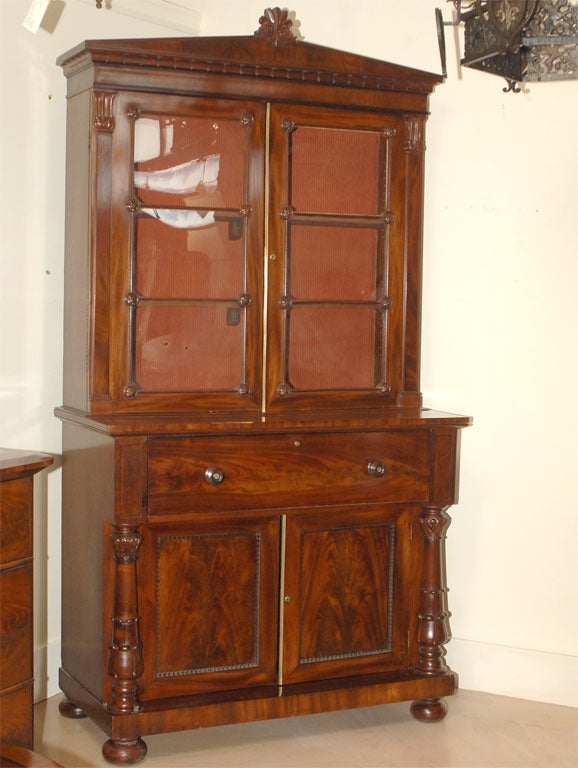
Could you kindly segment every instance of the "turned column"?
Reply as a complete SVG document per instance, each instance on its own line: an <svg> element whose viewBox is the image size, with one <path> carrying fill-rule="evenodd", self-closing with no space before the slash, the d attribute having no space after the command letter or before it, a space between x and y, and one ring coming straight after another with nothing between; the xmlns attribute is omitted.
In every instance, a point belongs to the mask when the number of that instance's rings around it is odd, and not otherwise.
<svg viewBox="0 0 578 768"><path fill-rule="evenodd" d="M450 614L447 608L447 593L445 563L445 543L446 533L451 521L445 507L433 507L424 510L419 519L424 542L420 596L418 612L418 659L416 670L427 676L442 675L448 671L445 661L446 650L444 646L450 638L449 619ZM411 712L418 720L432 721L442 719L448 710L444 701L439 699L427 699L412 702Z"/></svg>
<svg viewBox="0 0 578 768"><path fill-rule="evenodd" d="M136 527L119 525L111 534L110 538L113 549L115 562L114 606L112 621L112 637L109 646L108 673L112 678L111 694L107 706L108 710L114 715L130 714L141 710L138 678L142 675L143 669L142 644L140 639L137 592L137 565L138 552L143 538ZM142 760L146 753L146 745L139 737L133 739L109 740L103 746L103 755L108 761L121 765L128 765Z"/></svg>

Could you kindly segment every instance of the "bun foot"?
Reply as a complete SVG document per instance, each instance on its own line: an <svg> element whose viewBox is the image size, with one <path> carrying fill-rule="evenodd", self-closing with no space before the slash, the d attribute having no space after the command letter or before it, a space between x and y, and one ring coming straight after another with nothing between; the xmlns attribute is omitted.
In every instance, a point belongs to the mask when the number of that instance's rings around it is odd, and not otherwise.
<svg viewBox="0 0 578 768"><path fill-rule="evenodd" d="M105 742L102 749L102 753L105 759L112 764L121 766L137 764L143 760L147 753L147 745L142 739L138 738L136 740L122 741L115 741L111 739Z"/></svg>
<svg viewBox="0 0 578 768"><path fill-rule="evenodd" d="M59 711L62 716L71 719L76 719L85 718L86 716L82 709L76 704L68 699L63 699L59 704Z"/></svg>
<svg viewBox="0 0 578 768"><path fill-rule="evenodd" d="M434 698L434 699L417 700L412 702L410 709L411 714L418 720L424 722L435 722L444 719L447 713L448 709L447 705L443 699Z"/></svg>

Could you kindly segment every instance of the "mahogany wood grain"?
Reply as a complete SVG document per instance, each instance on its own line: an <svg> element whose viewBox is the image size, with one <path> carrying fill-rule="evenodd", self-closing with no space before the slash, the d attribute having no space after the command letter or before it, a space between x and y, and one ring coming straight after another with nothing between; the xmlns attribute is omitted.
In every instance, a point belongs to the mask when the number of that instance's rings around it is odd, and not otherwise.
<svg viewBox="0 0 578 768"><path fill-rule="evenodd" d="M428 497L429 447L430 437L427 431L410 431L342 434L338 433L309 434L298 432L291 435L233 438L159 438L150 440L148 469L149 487L149 514L173 514L177 511L205 511L295 507L320 503L353 503L362 498L365 503L391 501L419 501ZM218 485L212 485L205 480L205 471L211 467L220 467L224 473L224 480ZM386 473L381 477L373 477L368 470L369 463L375 460L383 462Z"/></svg>

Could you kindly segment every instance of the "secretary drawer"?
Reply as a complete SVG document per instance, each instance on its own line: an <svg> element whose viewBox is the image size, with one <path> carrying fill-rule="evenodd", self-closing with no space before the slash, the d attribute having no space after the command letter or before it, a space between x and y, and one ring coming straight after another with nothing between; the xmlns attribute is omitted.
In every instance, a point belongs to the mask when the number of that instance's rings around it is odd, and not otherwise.
<svg viewBox="0 0 578 768"><path fill-rule="evenodd" d="M389 501L416 501L428 498L429 460L429 432L421 430L376 433L304 434L266 436L150 438L148 455L148 505L150 514L172 514L184 512L298 507L325 504L367 503Z"/></svg>
<svg viewBox="0 0 578 768"><path fill-rule="evenodd" d="M8 480L0 483L0 565L3 566L32 556L32 479L27 477Z"/></svg>

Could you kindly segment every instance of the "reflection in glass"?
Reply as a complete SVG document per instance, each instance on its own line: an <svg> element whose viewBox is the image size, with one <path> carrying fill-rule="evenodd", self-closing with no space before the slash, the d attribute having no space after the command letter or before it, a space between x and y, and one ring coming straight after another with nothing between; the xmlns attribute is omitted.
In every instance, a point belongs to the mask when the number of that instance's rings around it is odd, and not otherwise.
<svg viewBox="0 0 578 768"><path fill-rule="evenodd" d="M154 171L135 171L134 180L137 188L176 194L191 194L196 192L201 184L205 190L216 189L219 171L220 155L211 155L205 158L192 160L170 168Z"/></svg>
<svg viewBox="0 0 578 768"><path fill-rule="evenodd" d="M131 312L129 340L130 379L143 393L181 392L234 391L243 382L245 366L246 306L239 301L246 292L246 220L239 215L246 196L247 177L245 167L247 128L238 118L186 115L160 115L151 113L137 119L134 124L133 174L134 194L138 199L133 236L133 265L129 292L135 297Z"/></svg>
<svg viewBox="0 0 578 768"><path fill-rule="evenodd" d="M134 148L134 183L139 199L146 206L229 207L239 208L243 201L244 189L244 168L245 130L238 119L228 119L188 116L152 116L138 118L135 123Z"/></svg>

